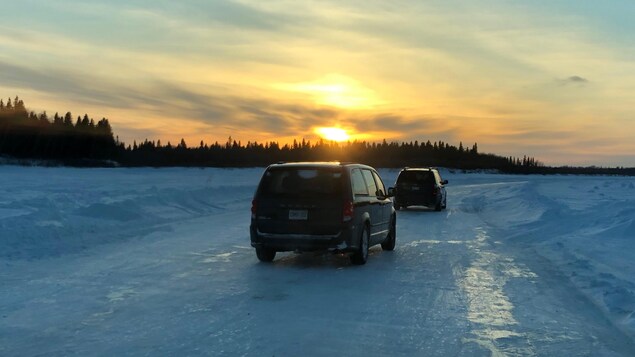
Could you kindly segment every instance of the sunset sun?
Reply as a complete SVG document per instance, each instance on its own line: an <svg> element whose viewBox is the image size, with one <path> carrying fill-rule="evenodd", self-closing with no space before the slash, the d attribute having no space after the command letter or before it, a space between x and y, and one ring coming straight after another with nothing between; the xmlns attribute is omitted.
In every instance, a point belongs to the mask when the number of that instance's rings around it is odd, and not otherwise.
<svg viewBox="0 0 635 357"><path fill-rule="evenodd" d="M336 127L319 127L314 130L319 136L327 140L341 142L348 140L350 137L346 130Z"/></svg>

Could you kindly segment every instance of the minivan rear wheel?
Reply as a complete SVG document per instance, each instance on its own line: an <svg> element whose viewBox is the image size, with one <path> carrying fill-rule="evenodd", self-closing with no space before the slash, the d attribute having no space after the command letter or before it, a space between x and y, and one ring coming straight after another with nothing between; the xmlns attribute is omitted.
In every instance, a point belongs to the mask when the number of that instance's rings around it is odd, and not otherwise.
<svg viewBox="0 0 635 357"><path fill-rule="evenodd" d="M367 225L365 224L363 227L358 248L350 257L351 263L355 265L362 265L366 263L368 258L369 240L369 230Z"/></svg>
<svg viewBox="0 0 635 357"><path fill-rule="evenodd" d="M259 260L263 262L272 262L275 257L276 253L276 251L272 249L260 247L261 248L256 248L256 254Z"/></svg>
<svg viewBox="0 0 635 357"><path fill-rule="evenodd" d="M382 249L385 250L390 251L394 250L396 242L396 219L393 215L393 217L391 220L388 237L386 239L381 245Z"/></svg>

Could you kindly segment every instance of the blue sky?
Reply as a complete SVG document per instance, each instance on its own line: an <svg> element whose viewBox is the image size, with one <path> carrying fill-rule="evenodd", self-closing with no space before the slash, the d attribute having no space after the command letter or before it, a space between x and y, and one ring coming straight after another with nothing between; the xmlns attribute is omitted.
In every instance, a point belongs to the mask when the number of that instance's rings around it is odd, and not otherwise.
<svg viewBox="0 0 635 357"><path fill-rule="evenodd" d="M108 117L121 141L150 139L177 142L184 137L188 143L225 141L228 136L245 141L316 139L319 127L336 127L346 131L352 140L441 140L455 144L478 142L480 150L505 155L530 155L550 164L622 165L635 167L635 110L631 102L635 95L635 25L630 16L635 13L635 4L627 1L595 2L569 1L389 1L57 1L25 1L4 3L0 15L0 98L20 96L31 110Z"/></svg>

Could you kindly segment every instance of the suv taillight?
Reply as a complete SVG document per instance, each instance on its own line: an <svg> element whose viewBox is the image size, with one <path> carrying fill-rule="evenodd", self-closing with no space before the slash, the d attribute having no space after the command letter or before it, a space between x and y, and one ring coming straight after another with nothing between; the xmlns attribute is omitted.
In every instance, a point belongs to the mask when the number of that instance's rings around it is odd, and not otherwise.
<svg viewBox="0 0 635 357"><path fill-rule="evenodd" d="M354 212L354 206L352 201L349 201L344 204L342 220L343 222L347 222L352 220Z"/></svg>
<svg viewBox="0 0 635 357"><path fill-rule="evenodd" d="M254 199L253 201L252 199L251 214L251 218L254 219L256 218L257 205L257 201Z"/></svg>

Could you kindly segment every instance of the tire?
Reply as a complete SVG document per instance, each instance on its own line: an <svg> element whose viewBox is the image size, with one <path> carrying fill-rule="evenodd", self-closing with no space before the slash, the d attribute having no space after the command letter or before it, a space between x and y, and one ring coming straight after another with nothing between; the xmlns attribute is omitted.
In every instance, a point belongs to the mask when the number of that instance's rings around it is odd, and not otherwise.
<svg viewBox="0 0 635 357"><path fill-rule="evenodd" d="M391 220L389 232L388 236L385 241L381 244L382 249L388 251L393 251L395 247L396 241L396 218L394 215Z"/></svg>
<svg viewBox="0 0 635 357"><path fill-rule="evenodd" d="M256 248L256 254L258 258L261 262L271 262L275 259L276 251L268 248Z"/></svg>
<svg viewBox="0 0 635 357"><path fill-rule="evenodd" d="M440 211L442 210L442 206L441 202L438 202L435 207L435 211Z"/></svg>
<svg viewBox="0 0 635 357"><path fill-rule="evenodd" d="M369 229L367 224L364 224L364 227L361 233L360 238L360 243L358 249L350 257L351 263L355 265L364 265L367 261L368 257L369 241Z"/></svg>

